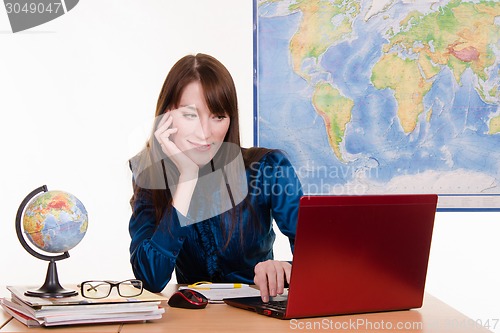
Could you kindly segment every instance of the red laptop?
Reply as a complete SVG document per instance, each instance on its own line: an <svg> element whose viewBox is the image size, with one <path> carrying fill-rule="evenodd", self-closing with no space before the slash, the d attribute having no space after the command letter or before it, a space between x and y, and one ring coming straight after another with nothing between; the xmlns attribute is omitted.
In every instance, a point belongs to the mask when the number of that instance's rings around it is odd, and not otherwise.
<svg viewBox="0 0 500 333"><path fill-rule="evenodd" d="M272 297L270 303L263 303L259 297L249 297L225 299L225 304L254 311L260 314L283 319L387 311L417 308L422 306L425 283L438 195L430 194L411 195L320 196L303 196L300 202L291 278L287 296Z"/></svg>

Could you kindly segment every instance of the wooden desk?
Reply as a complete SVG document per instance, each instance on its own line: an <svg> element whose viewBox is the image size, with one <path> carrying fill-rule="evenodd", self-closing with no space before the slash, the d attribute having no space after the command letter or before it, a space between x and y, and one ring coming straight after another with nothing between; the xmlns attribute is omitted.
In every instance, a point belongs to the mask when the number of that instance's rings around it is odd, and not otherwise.
<svg viewBox="0 0 500 333"><path fill-rule="evenodd" d="M147 332L204 332L299 332L320 331L355 332L411 332L438 333L465 332L470 333L491 332L484 328L475 325L474 321L429 294L426 293L423 307L415 310L341 316L337 316L291 320L281 320L270 318L247 311L235 308L222 304L209 304L205 310L190 310L166 307L166 311L161 320L144 323L135 323L62 327L52 327L50 331L71 332L118 332L122 333ZM27 332L32 333L43 332L47 333L49 329L43 328L28 328L16 320L12 318L0 308L0 332ZM170 285L162 292L166 296L171 295L176 289L177 285Z"/></svg>

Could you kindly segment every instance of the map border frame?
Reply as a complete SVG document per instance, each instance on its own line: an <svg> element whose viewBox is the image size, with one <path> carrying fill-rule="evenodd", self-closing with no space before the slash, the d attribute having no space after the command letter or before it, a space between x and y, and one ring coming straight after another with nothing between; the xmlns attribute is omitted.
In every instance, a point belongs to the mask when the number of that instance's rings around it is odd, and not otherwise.
<svg viewBox="0 0 500 333"><path fill-rule="evenodd" d="M471 193L469 194L438 194L438 203L437 212L500 212L500 194L487 194ZM253 26L253 85L253 145L260 148L259 141L259 79L258 75L259 71L258 64L259 49L258 26L258 0L252 0L253 4ZM479 202L486 203L491 202L491 205L482 207L476 203ZM468 202L469 205L457 205L457 201L464 202Z"/></svg>

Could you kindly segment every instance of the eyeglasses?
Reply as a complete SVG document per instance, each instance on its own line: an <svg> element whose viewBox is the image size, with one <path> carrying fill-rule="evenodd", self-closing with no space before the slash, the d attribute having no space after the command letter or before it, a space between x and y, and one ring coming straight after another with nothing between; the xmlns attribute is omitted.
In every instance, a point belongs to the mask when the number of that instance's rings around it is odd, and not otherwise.
<svg viewBox="0 0 500 333"><path fill-rule="evenodd" d="M141 295L143 291L143 284L141 280L134 279L130 279L119 282L113 281L106 281L94 280L82 282L80 286L81 288L81 295L86 298L96 299L105 298L109 296L113 288L116 287L118 292L119 296L124 297L133 297Z"/></svg>

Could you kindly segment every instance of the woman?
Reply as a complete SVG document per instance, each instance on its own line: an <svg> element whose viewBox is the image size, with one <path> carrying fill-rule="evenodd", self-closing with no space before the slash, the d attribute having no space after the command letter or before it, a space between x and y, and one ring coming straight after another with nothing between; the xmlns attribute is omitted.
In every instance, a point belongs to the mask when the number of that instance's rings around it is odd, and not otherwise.
<svg viewBox="0 0 500 333"><path fill-rule="evenodd" d="M133 213L129 223L131 263L135 276L143 281L146 288L154 292L160 292L170 280L174 267L178 283L194 283L200 281L255 283L259 288L263 301L284 292L285 281L290 281L291 263L273 260L273 244L275 237L272 227L272 218L289 240L293 251L299 199L302 194L300 183L290 163L282 152L261 148L240 148L237 97L233 80L226 68L215 58L202 54L185 56L173 66L163 85L157 105L154 132L143 152L130 161L134 176L134 194L131 200Z"/></svg>

